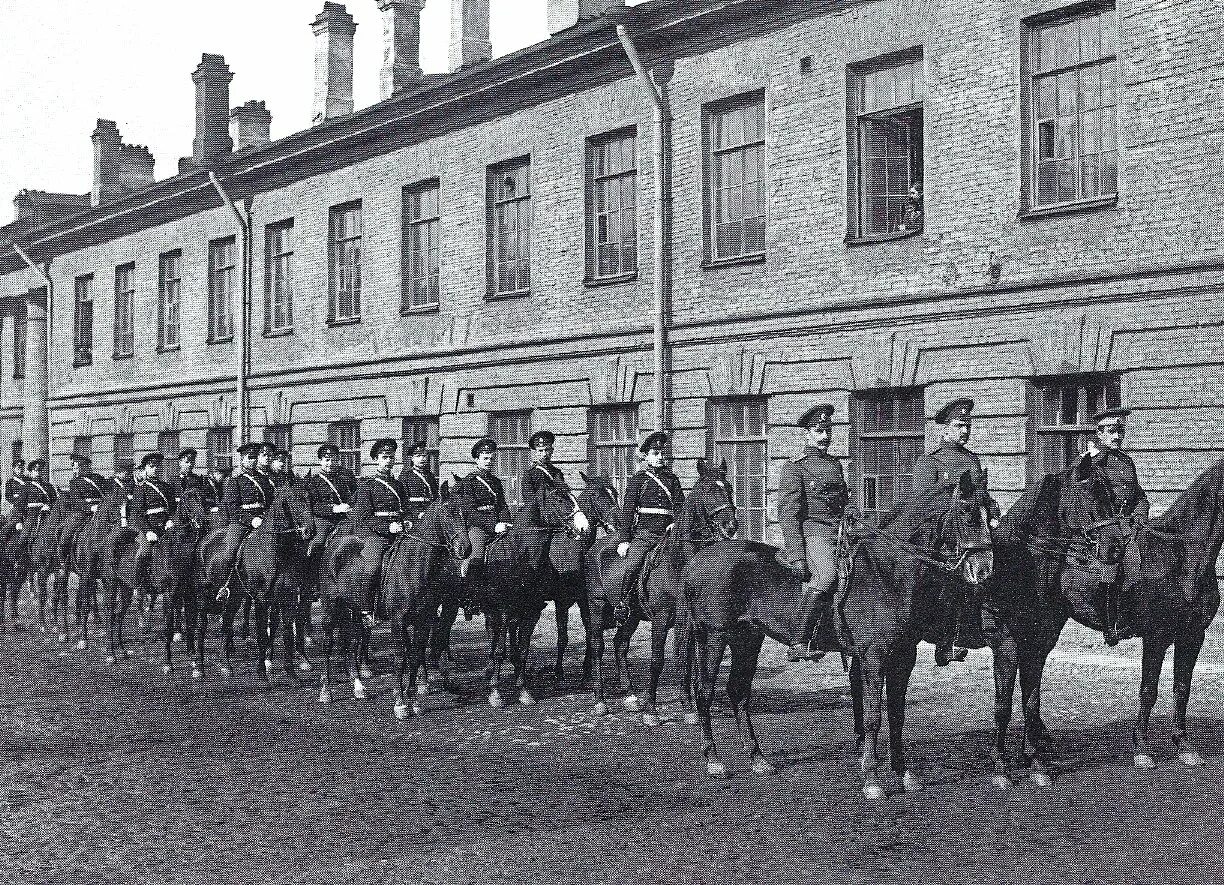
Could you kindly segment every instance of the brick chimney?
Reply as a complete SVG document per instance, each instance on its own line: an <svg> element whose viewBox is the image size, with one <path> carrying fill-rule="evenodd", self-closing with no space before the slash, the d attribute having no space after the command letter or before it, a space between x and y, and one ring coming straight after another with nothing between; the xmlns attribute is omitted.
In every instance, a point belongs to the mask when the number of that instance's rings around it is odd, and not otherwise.
<svg viewBox="0 0 1224 885"><path fill-rule="evenodd" d="M233 76L221 55L203 54L199 65L192 75L196 88L196 131L193 143L193 162L198 167L205 167L234 149L229 132L229 85Z"/></svg>
<svg viewBox="0 0 1224 885"><path fill-rule="evenodd" d="M625 0L547 0L547 25L550 34L556 34L575 26L581 22L600 17L610 8L625 6Z"/></svg>
<svg viewBox="0 0 1224 885"><path fill-rule="evenodd" d="M382 16L384 57L380 73L380 97L384 99L420 80L422 73L419 62L420 38L420 16L426 0L376 0Z"/></svg>
<svg viewBox="0 0 1224 885"><path fill-rule="evenodd" d="M145 146L123 143L115 121L98 119L91 137L94 149L94 169L91 203L97 205L115 200L125 195L152 185L155 181L154 170L154 158Z"/></svg>
<svg viewBox="0 0 1224 885"><path fill-rule="evenodd" d="M492 56L492 49L490 39L490 0L451 0L451 28L450 71L456 71L489 60Z"/></svg>
<svg viewBox="0 0 1224 885"><path fill-rule="evenodd" d="M13 198L18 222L23 222L25 227L31 228L61 220L88 209L91 204L91 194L79 195L47 192L23 189Z"/></svg>
<svg viewBox="0 0 1224 885"><path fill-rule="evenodd" d="M270 143L270 134L271 114L266 108L265 102L252 100L233 109L230 114L230 132L235 151L242 151L262 147Z"/></svg>
<svg viewBox="0 0 1224 885"><path fill-rule="evenodd" d="M315 40L315 82L312 121L316 125L333 118L350 114L354 111L353 88L353 47L356 24L344 5L326 1L323 10L312 23Z"/></svg>

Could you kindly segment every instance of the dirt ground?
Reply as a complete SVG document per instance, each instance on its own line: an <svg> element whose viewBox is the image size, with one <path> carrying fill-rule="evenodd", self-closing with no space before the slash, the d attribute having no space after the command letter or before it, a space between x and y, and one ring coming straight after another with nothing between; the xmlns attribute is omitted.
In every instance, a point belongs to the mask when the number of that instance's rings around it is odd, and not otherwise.
<svg viewBox="0 0 1224 885"><path fill-rule="evenodd" d="M781 770L775 776L753 776L735 749L733 724L724 712L717 727L732 778L711 781L700 762L698 729L682 724L674 702L663 726L651 730L617 704L609 716L594 717L591 694L578 683L583 639L575 614L567 679L539 684L540 705L490 710L478 671L460 675L456 692L429 696L425 717L398 723L392 715L387 676L375 678L372 699L358 702L342 686L332 706L318 704L318 685L296 691L280 676L270 691L256 687L252 645L239 644L240 668L229 681L220 678L212 652L206 678L194 683L185 667L165 678L151 637L136 642L136 656L108 669L97 647L78 653L37 632L0 637L0 821L4 822L0 881L27 883L553 883L928 882L1223 882L1219 836L1224 636L1213 630L1199 668L1191 709L1190 732L1209 764L1192 770L1177 763L1168 740L1168 697L1162 698L1155 724L1162 764L1154 772L1133 769L1128 729L1139 684L1136 641L1109 650L1087 630L1069 628L1048 670L1043 713L1056 738L1060 775L1052 788L1040 789L1023 777L1008 794L990 784L991 686L989 652L974 652L965 664L936 670L924 645L908 703L907 745L928 789L907 795L890 779L888 800L869 805L860 793L846 680L835 657L818 664L786 664L782 648L768 641L755 687L761 745ZM483 666L483 632L479 619L457 629L458 660L471 672ZM549 658L554 635L548 611L536 636L536 661ZM644 676L647 629L635 638L632 664ZM391 643L384 631L375 637L377 661L386 672ZM677 689L669 682L662 699L675 702Z"/></svg>

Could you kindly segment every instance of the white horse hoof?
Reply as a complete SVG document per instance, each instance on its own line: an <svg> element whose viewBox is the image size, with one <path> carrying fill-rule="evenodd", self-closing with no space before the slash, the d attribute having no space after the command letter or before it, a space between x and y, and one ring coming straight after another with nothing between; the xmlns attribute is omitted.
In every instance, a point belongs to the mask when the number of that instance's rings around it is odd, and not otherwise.
<svg viewBox="0 0 1224 885"><path fill-rule="evenodd" d="M657 714L651 713L644 713L642 716L642 723L647 727L653 728L661 726L661 719Z"/></svg>
<svg viewBox="0 0 1224 885"><path fill-rule="evenodd" d="M421 717L423 714L423 709L422 705L418 702L414 701L411 707L413 716L417 717Z"/></svg>
<svg viewBox="0 0 1224 885"><path fill-rule="evenodd" d="M427 696L430 692L430 685L428 681L423 681L418 683L416 690L416 694L419 696Z"/></svg>
<svg viewBox="0 0 1224 885"><path fill-rule="evenodd" d="M1205 759L1197 751L1191 750L1179 752L1178 757L1179 761L1186 766L1193 767L1201 766L1205 764Z"/></svg>
<svg viewBox="0 0 1224 885"><path fill-rule="evenodd" d="M198 668L192 668L192 679L197 681L202 679L203 672Z"/></svg>
<svg viewBox="0 0 1224 885"><path fill-rule="evenodd" d="M1013 786L1013 783L1009 777L1000 774L992 777L991 782L993 786L1002 791L1010 790Z"/></svg>
<svg viewBox="0 0 1224 885"><path fill-rule="evenodd" d="M266 672L271 673L273 669L273 661L270 659L265 659L263 663L264 663L264 668Z"/></svg>
<svg viewBox="0 0 1224 885"><path fill-rule="evenodd" d="M181 643L183 640L183 634L180 632L175 632L172 637L172 642L177 643Z"/></svg>
<svg viewBox="0 0 1224 885"><path fill-rule="evenodd" d="M232 674L231 668L222 666L219 671L222 677L229 678Z"/></svg>
<svg viewBox="0 0 1224 885"><path fill-rule="evenodd" d="M862 793L866 799L875 801L884 799L887 796L884 790L879 784L870 784L863 787Z"/></svg>
<svg viewBox="0 0 1224 885"><path fill-rule="evenodd" d="M107 655L104 660L105 664L109 666L109 665L113 665L116 663L116 659L114 655Z"/></svg>
<svg viewBox="0 0 1224 885"><path fill-rule="evenodd" d="M683 723L686 725L700 725L700 720L699 715L695 712L686 712L683 716Z"/></svg>
<svg viewBox="0 0 1224 885"><path fill-rule="evenodd" d="M1145 754L1134 754L1134 767L1138 769L1149 770L1157 767L1156 761L1151 755Z"/></svg>
<svg viewBox="0 0 1224 885"><path fill-rule="evenodd" d="M355 699L364 700L368 698L368 693L360 678L353 680L353 694Z"/></svg>
<svg viewBox="0 0 1224 885"><path fill-rule="evenodd" d="M87 642L83 639L79 639L74 648L78 651L83 651L87 649Z"/></svg>
<svg viewBox="0 0 1224 885"><path fill-rule="evenodd" d="M751 769L755 774L762 775L771 775L776 774L778 770L776 766L763 756L759 756L753 760Z"/></svg>
<svg viewBox="0 0 1224 885"><path fill-rule="evenodd" d="M501 709L505 707L505 702L499 691L493 690L488 697L488 702L491 708L497 709Z"/></svg>
<svg viewBox="0 0 1224 885"><path fill-rule="evenodd" d="M594 715L601 717L607 715L609 711L608 705L604 701L600 701L595 704L593 711Z"/></svg>
<svg viewBox="0 0 1224 885"><path fill-rule="evenodd" d="M124 654L128 657L134 657L136 653L134 649L125 649Z"/></svg>
<svg viewBox="0 0 1224 885"><path fill-rule="evenodd" d="M728 770L726 764L719 760L707 760L707 774L713 777L724 778L728 777Z"/></svg>
<svg viewBox="0 0 1224 885"><path fill-rule="evenodd" d="M1053 786L1053 778L1047 771L1035 771L1030 774L1030 778L1034 785L1041 788L1047 788Z"/></svg>
<svg viewBox="0 0 1224 885"><path fill-rule="evenodd" d="M333 699L332 691L327 687L323 687L320 692L319 701L322 704L330 704Z"/></svg>
<svg viewBox="0 0 1224 885"><path fill-rule="evenodd" d="M643 706L639 698L635 695L629 695L623 699L622 704L625 709L631 712L639 712Z"/></svg>
<svg viewBox="0 0 1224 885"><path fill-rule="evenodd" d="M172 671L171 665L163 665L161 669L163 675L170 675Z"/></svg>
<svg viewBox="0 0 1224 885"><path fill-rule="evenodd" d="M924 790L925 786L918 776L908 770L904 772L902 780L903 787L906 792L919 792Z"/></svg>
<svg viewBox="0 0 1224 885"><path fill-rule="evenodd" d="M365 679L371 679L375 676L373 672L368 666L362 666L359 670L359 674L360 678Z"/></svg>
<svg viewBox="0 0 1224 885"><path fill-rule="evenodd" d="M304 659L298 663L297 668L299 672L306 673L312 672L314 668L310 661Z"/></svg>
<svg viewBox="0 0 1224 885"><path fill-rule="evenodd" d="M397 704L393 707L395 718L399 720L403 720L408 719L410 715L410 711L408 706L404 704Z"/></svg>
<svg viewBox="0 0 1224 885"><path fill-rule="evenodd" d="M518 697L520 705L527 706L534 706L537 702L534 696L526 689L522 689Z"/></svg>

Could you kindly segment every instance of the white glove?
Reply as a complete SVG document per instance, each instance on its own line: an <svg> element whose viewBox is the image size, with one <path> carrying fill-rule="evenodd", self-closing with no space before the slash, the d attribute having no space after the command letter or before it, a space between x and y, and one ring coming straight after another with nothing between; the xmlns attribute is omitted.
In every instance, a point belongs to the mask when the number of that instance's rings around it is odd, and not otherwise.
<svg viewBox="0 0 1224 885"><path fill-rule="evenodd" d="M258 529L262 525L263 521L262 517L254 517L251 524L253 529Z"/></svg>
<svg viewBox="0 0 1224 885"><path fill-rule="evenodd" d="M495 532L498 534L502 534L506 532L510 527L508 523L502 522L498 522L495 527Z"/></svg>
<svg viewBox="0 0 1224 885"><path fill-rule="evenodd" d="M19 532L24 530L23 529L23 524L19 522L15 526L15 530Z"/></svg>
<svg viewBox="0 0 1224 885"><path fill-rule="evenodd" d="M999 525L999 519L990 519L988 524L990 529L996 529Z"/></svg>
<svg viewBox="0 0 1224 885"><path fill-rule="evenodd" d="M388 525L388 532L391 534L397 534L401 532L403 528L402 523L398 522L390 522Z"/></svg>
<svg viewBox="0 0 1224 885"><path fill-rule="evenodd" d="M90 506L90 511L91 513L95 513L99 510L99 505L95 504L94 504Z"/></svg>
<svg viewBox="0 0 1224 885"><path fill-rule="evenodd" d="M333 505L332 510L333 514L348 514L351 510L350 505L342 503L340 504Z"/></svg>
<svg viewBox="0 0 1224 885"><path fill-rule="evenodd" d="M44 512L49 512L51 509L51 505L45 503L40 505L40 509Z"/></svg>
<svg viewBox="0 0 1224 885"><path fill-rule="evenodd" d="M165 527L167 530L171 529L174 525L173 521L171 520L167 520Z"/></svg>
<svg viewBox="0 0 1224 885"><path fill-rule="evenodd" d="M580 510L574 512L573 521L576 529L583 534L590 530L590 524L588 519L584 513Z"/></svg>
<svg viewBox="0 0 1224 885"><path fill-rule="evenodd" d="M629 542L623 542L618 544L617 549L617 553L619 557L626 557L630 546Z"/></svg>
<svg viewBox="0 0 1224 885"><path fill-rule="evenodd" d="M159 539L156 533L152 531L147 531L145 535L147 542L154 543Z"/></svg>

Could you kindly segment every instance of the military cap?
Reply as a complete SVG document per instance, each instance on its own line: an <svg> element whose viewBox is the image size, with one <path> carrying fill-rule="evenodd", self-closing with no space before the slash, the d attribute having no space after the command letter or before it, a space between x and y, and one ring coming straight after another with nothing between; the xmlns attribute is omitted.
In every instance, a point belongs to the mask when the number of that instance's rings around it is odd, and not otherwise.
<svg viewBox="0 0 1224 885"><path fill-rule="evenodd" d="M331 443L324 443L318 447L316 455L319 460L327 456L338 458L340 454L339 446Z"/></svg>
<svg viewBox="0 0 1224 885"><path fill-rule="evenodd" d="M218 463L208 469L212 472L217 472L228 476L232 471L231 466L226 464Z"/></svg>
<svg viewBox="0 0 1224 885"><path fill-rule="evenodd" d="M277 447L269 447L270 451L270 457L274 460L281 460L288 459L289 455L288 451Z"/></svg>
<svg viewBox="0 0 1224 885"><path fill-rule="evenodd" d="M197 449L188 447L180 451L177 456L177 460L189 459L194 462L198 456Z"/></svg>
<svg viewBox="0 0 1224 885"><path fill-rule="evenodd" d="M38 470L45 470L47 466L47 463L45 459L37 458L28 462L27 469L31 471Z"/></svg>
<svg viewBox="0 0 1224 885"><path fill-rule="evenodd" d="M1093 424L1099 427L1120 425L1124 423L1125 418L1131 414L1131 410L1127 408L1113 407L1100 411L1090 417Z"/></svg>
<svg viewBox="0 0 1224 885"><path fill-rule="evenodd" d="M240 456L245 457L257 457L264 447L262 443L249 442L238 447L237 451Z"/></svg>
<svg viewBox="0 0 1224 885"><path fill-rule="evenodd" d="M370 457L376 459L382 451L386 451L394 455L398 447L398 443L394 440L389 438L384 438L375 441L372 445L370 451Z"/></svg>
<svg viewBox="0 0 1224 885"><path fill-rule="evenodd" d="M661 451L668 445L669 440L668 433L661 431L656 431L646 436L639 446L639 452L644 454L652 449L657 449Z"/></svg>
<svg viewBox="0 0 1224 885"><path fill-rule="evenodd" d="M542 446L552 446L555 442L555 436L551 431L545 430L539 430L532 434L528 442L529 448L536 448Z"/></svg>
<svg viewBox="0 0 1224 885"><path fill-rule="evenodd" d="M798 426L802 428L830 428L832 424L832 417L834 410L834 405L826 403L822 403L813 406L803 413L798 420Z"/></svg>
<svg viewBox="0 0 1224 885"><path fill-rule="evenodd" d="M409 455L427 454L428 450L427 442L423 441L417 441L406 446L405 453Z"/></svg>
<svg viewBox="0 0 1224 885"><path fill-rule="evenodd" d="M92 465L92 461L90 457L83 454L73 453L69 456L72 463L79 464L83 467L87 468Z"/></svg>
<svg viewBox="0 0 1224 885"><path fill-rule="evenodd" d="M156 464L160 465L164 460L164 456L158 452L152 452L143 456L140 463L142 469L151 464Z"/></svg>
<svg viewBox="0 0 1224 885"><path fill-rule="evenodd" d="M975 404L973 399L961 398L948 403L935 413L934 419L937 424L945 425L954 420L965 420L969 419Z"/></svg>
<svg viewBox="0 0 1224 885"><path fill-rule="evenodd" d="M471 449L471 454L473 458L477 457L481 454L487 452L496 452L498 447L496 442L490 438L486 437L477 440Z"/></svg>

